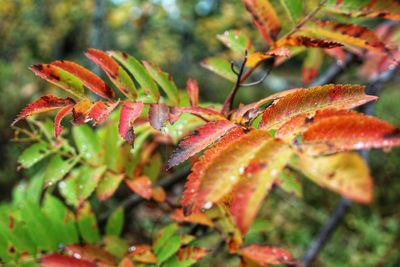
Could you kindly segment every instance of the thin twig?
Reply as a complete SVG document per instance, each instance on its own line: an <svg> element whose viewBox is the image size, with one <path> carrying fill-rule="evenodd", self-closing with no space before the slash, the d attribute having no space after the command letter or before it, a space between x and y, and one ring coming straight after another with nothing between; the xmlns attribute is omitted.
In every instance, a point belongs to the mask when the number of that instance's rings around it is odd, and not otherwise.
<svg viewBox="0 0 400 267"><path fill-rule="evenodd" d="M235 97L237 93L240 88L241 80L244 71L245 65L247 61L247 56L248 52L246 49L245 54L245 55L240 67L239 73L237 75L237 79L235 84L230 93L225 100L221 113L226 115L227 114L232 110L233 106L233 102Z"/></svg>
<svg viewBox="0 0 400 267"><path fill-rule="evenodd" d="M254 82L244 84L242 83L239 85L242 87L249 87L257 85L263 83L264 81L269 75L274 67L274 63L273 65L272 63L264 75L258 80Z"/></svg>

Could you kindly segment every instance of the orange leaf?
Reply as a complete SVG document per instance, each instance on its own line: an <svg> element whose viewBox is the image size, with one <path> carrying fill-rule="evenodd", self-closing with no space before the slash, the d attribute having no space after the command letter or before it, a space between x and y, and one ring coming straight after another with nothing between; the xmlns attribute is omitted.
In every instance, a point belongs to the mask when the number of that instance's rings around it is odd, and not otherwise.
<svg viewBox="0 0 400 267"><path fill-rule="evenodd" d="M347 115L335 116L328 117L312 124L303 135L303 142L299 145L307 152L314 155L333 153L340 151L360 149L400 146L400 129L393 125L373 117L354 112Z"/></svg>
<svg viewBox="0 0 400 267"><path fill-rule="evenodd" d="M184 215L183 209L176 209L171 215L171 217L174 221L179 222L191 223L204 225L206 226L213 227L213 223L208 216L202 213L194 213L187 216Z"/></svg>
<svg viewBox="0 0 400 267"><path fill-rule="evenodd" d="M183 261L192 260L198 261L202 258L206 256L208 254L208 250L204 248L194 247L183 247L185 248L181 248L177 253L177 256L179 260L179 261Z"/></svg>
<svg viewBox="0 0 400 267"><path fill-rule="evenodd" d="M180 113L188 113L199 117L207 121L216 120L226 119L225 117L218 112L213 109L205 107L194 106L192 107L171 107L171 112Z"/></svg>
<svg viewBox="0 0 400 267"><path fill-rule="evenodd" d="M281 98L268 108L264 112L260 126L261 128L270 129L277 129L287 121L301 114L311 114L318 110L326 108L351 109L376 99L378 98L375 96L364 95L365 86L358 85L353 85L330 84L306 89L298 90Z"/></svg>
<svg viewBox="0 0 400 267"><path fill-rule="evenodd" d="M152 189L152 198L157 202L161 203L165 202L166 198L166 194L165 190L161 187L156 187Z"/></svg>
<svg viewBox="0 0 400 267"><path fill-rule="evenodd" d="M126 257L122 259L118 266L119 267L135 267L135 266L131 260L127 257Z"/></svg>
<svg viewBox="0 0 400 267"><path fill-rule="evenodd" d="M366 204L371 202L373 197L373 182L370 176L368 167L361 157L356 153L346 152L328 156L316 157L312 157L305 154L299 154L298 159L293 161L292 167L301 172L317 184L328 189L338 193L342 196L357 202Z"/></svg>
<svg viewBox="0 0 400 267"><path fill-rule="evenodd" d="M61 108L67 106L74 105L75 101L71 98L66 98L64 99L58 98L54 96L48 95L49 96L44 96L33 102L29 104L24 108L13 122L12 125L13 125L20 120L25 118L31 115L49 111Z"/></svg>
<svg viewBox="0 0 400 267"><path fill-rule="evenodd" d="M114 98L115 94L113 90L101 79L96 75L87 69L73 62L69 61L63 61L56 61L51 63L51 64L60 68L70 73L78 78L83 82L86 87L96 94L104 98L109 99Z"/></svg>
<svg viewBox="0 0 400 267"><path fill-rule="evenodd" d="M247 57L246 66L249 67L255 67L261 63L261 62L271 58L278 57L289 57L291 54L290 50L284 47L280 47L282 48L277 48L264 53L260 52L256 52L252 53Z"/></svg>
<svg viewBox="0 0 400 267"><path fill-rule="evenodd" d="M213 143L219 138L224 135L230 130L234 127L238 127L235 124L227 120L218 120L216 121L209 122L199 128L192 134L187 137L180 142L177 149L173 153L168 162L168 168L175 166L186 160L207 147Z"/></svg>
<svg viewBox="0 0 400 267"><path fill-rule="evenodd" d="M332 48L344 46L340 43L327 40L310 37L299 35L295 36L289 36L285 38L278 41L275 45L275 47L292 46L302 46L306 47L323 48L330 49L328 48Z"/></svg>
<svg viewBox="0 0 400 267"><path fill-rule="evenodd" d="M72 110L73 120L73 124L77 125L85 122L88 120L87 116L91 109L93 105L91 101L87 98L86 97L84 98L76 104L74 106Z"/></svg>
<svg viewBox="0 0 400 267"><path fill-rule="evenodd" d="M331 21L316 21L307 26L303 27L302 30L304 34L310 34L331 39L336 42L341 42L341 43L350 47L353 47L365 49L372 51L376 53L387 53L387 49L382 41L378 38L374 32L363 26L352 24L346 24L338 23Z"/></svg>
<svg viewBox="0 0 400 267"><path fill-rule="evenodd" d="M256 26L263 37L268 44L272 45L274 41L278 35L281 29L281 24L277 15L273 7L268 0L242 0L246 8L251 15Z"/></svg>
<svg viewBox="0 0 400 267"><path fill-rule="evenodd" d="M275 247L271 247L256 245L250 245L245 247L240 250L240 254L245 258L262 266L268 266L269 264L274 265L294 265L298 263L298 261L294 259L291 253L281 248Z"/></svg>
<svg viewBox="0 0 400 267"><path fill-rule="evenodd" d="M193 205L199 189L201 181L201 174L202 170L206 169L224 150L227 147L234 141L245 134L241 128L235 128L227 134L217 143L211 148L207 150L199 160L194 164L192 168L192 172L187 178L185 186L185 190L182 197L181 203L185 208L185 213L189 213L187 211L191 210L191 206Z"/></svg>
<svg viewBox="0 0 400 267"><path fill-rule="evenodd" d="M131 252L127 255L127 256L131 258L135 261L152 264L156 263L157 261L156 257L152 251L152 249L149 245L145 244L140 244L142 245L137 245L130 247L129 251Z"/></svg>
<svg viewBox="0 0 400 267"><path fill-rule="evenodd" d="M239 182L232 191L230 205L231 212L236 223L242 234L245 235L252 223L262 203L262 201L274 184L280 173L290 158L292 151L286 144L280 141L270 138L266 144L255 155L248 165L244 170Z"/></svg>
<svg viewBox="0 0 400 267"><path fill-rule="evenodd" d="M151 180L149 180L149 178L145 176L142 176L137 178L131 179L125 179L125 181L129 188L140 196L146 199L150 199L152 196L152 187Z"/></svg>
<svg viewBox="0 0 400 267"><path fill-rule="evenodd" d="M222 150L217 150L218 155L214 157L209 158L206 153L200 158L199 162L193 166L192 173L194 176L198 175L200 182L197 194L193 200L193 204L192 211L196 211L202 209L209 209L213 204L222 199L225 195L229 193L234 186L239 180L241 173L258 151L263 148L267 141L271 136L267 131L253 130L247 134L239 137L232 141L227 147ZM211 161L207 164L204 164L203 161Z"/></svg>

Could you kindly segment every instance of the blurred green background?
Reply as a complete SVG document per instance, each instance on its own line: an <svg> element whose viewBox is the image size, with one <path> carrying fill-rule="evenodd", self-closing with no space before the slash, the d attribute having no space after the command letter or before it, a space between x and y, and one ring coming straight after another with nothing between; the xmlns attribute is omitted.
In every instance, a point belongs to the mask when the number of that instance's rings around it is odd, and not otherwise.
<svg viewBox="0 0 400 267"><path fill-rule="evenodd" d="M23 178L23 173L17 170L16 159L21 150L27 144L12 142L13 132L9 125L23 106L33 99L48 93L55 93L54 87L34 76L28 69L31 64L45 63L58 59L74 60L98 72L85 58L83 53L89 47L104 49L122 50L138 58L155 62L171 73L179 87L184 89L187 78L194 78L199 81L202 101L221 102L229 91L231 84L202 68L198 64L204 58L215 55L230 56L215 37L228 29L245 29L261 50L262 43L240 1L206 0L67 0L2 0L0 6L0 195L2 201L10 199L11 188ZM350 212L316 262L314 266L400 266L400 149L393 149L390 153L374 151L370 154L371 171L376 184L374 205L369 206L353 205ZM299 199L279 191L274 192L264 206L255 227L248 238L253 241L290 248L297 257L301 257L314 236L326 220L338 201L338 197L305 181L304 185L304 199ZM240 102L250 102L278 89L300 86L301 61L292 60L275 70L265 85L243 90L240 95ZM386 86L376 107L376 115L400 127L400 90L394 81ZM342 82L353 83L358 82L353 68L342 77Z"/></svg>

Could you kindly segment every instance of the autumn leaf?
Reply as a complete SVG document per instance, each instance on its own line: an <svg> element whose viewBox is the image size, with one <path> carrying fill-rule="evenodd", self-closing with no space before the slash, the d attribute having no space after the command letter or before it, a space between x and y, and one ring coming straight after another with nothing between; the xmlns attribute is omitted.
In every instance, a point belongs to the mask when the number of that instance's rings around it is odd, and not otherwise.
<svg viewBox="0 0 400 267"><path fill-rule="evenodd" d="M175 166L186 160L207 147L213 143L222 136L226 134L229 130L236 126L235 124L227 120L219 120L215 121L209 122L197 129L194 133L190 135L180 142L177 149L173 153L168 162L168 168Z"/></svg>
<svg viewBox="0 0 400 267"><path fill-rule="evenodd" d="M217 120L221 120L226 119L221 113L216 111L213 109L205 107L193 106L195 107L171 107L170 110L171 112L180 113L188 113L194 115L207 121Z"/></svg>
<svg viewBox="0 0 400 267"><path fill-rule="evenodd" d="M171 217L174 221L182 223L188 223L199 224L204 225L209 227L213 227L213 223L208 216L202 213L194 213L187 216L184 215L183 209L176 209L171 215Z"/></svg>
<svg viewBox="0 0 400 267"><path fill-rule="evenodd" d="M83 123L87 121L87 116L91 109L93 105L89 98L85 97L83 99L76 104L74 106L72 110L73 122L73 124L78 125Z"/></svg>
<svg viewBox="0 0 400 267"><path fill-rule="evenodd" d="M36 75L61 88L71 93L77 97L80 98L84 96L84 86L82 81L73 75L69 73L58 67L51 64L37 64L39 65L34 65L30 68Z"/></svg>
<svg viewBox="0 0 400 267"><path fill-rule="evenodd" d="M75 101L71 98L67 97L69 98L62 99L54 96L48 95L49 96L44 96L33 102L29 104L24 108L13 122L12 125L16 123L20 120L32 115L49 111L62 108L62 107L74 105Z"/></svg>
<svg viewBox="0 0 400 267"><path fill-rule="evenodd" d="M205 153L194 165L191 173L188 179L192 175L200 180L196 196L192 200L193 206L191 210L196 211L202 209L207 209L231 191L231 190L239 181L241 173L251 160L265 145L271 136L267 131L253 130L247 134L237 138L220 151L220 147L216 146L215 156L211 153ZM215 149L211 147L207 152ZM210 163L204 163L204 161L210 161Z"/></svg>
<svg viewBox="0 0 400 267"><path fill-rule="evenodd" d="M188 79L190 80L187 80L187 91L189 99L191 106L198 106L199 98L199 89L197 81L192 79Z"/></svg>
<svg viewBox="0 0 400 267"><path fill-rule="evenodd" d="M135 135L133 128L133 125L136 119L139 118L144 106L144 102L134 102L127 100L125 101L124 101L121 109L121 113L119 123L119 132L120 136L130 144L132 145L134 143Z"/></svg>
<svg viewBox="0 0 400 267"><path fill-rule="evenodd" d="M74 106L70 105L62 108L56 115L54 121L54 128L55 136L58 137L61 133L63 128L61 124L62 119L66 116L73 113L72 112L73 107Z"/></svg>
<svg viewBox="0 0 400 267"><path fill-rule="evenodd" d="M97 267L96 263L81 259L80 259L70 256L59 254L50 254L43 256L40 260L40 266L45 267L68 267L72 266L89 267Z"/></svg>
<svg viewBox="0 0 400 267"><path fill-rule="evenodd" d="M341 151L359 149L378 148L385 147L400 146L400 129L395 126L371 116L368 116L358 113L353 112L346 115L342 115L330 116L317 122L312 124L303 134L303 140L300 145L306 152L315 155L333 153Z"/></svg>
<svg viewBox="0 0 400 267"><path fill-rule="evenodd" d="M281 24L275 10L268 0L242 0L246 8L251 15L256 26L259 31L269 45L272 45L274 41L278 35L281 29Z"/></svg>
<svg viewBox="0 0 400 267"><path fill-rule="evenodd" d="M244 135L243 129L239 128L235 128L223 137L221 138L219 142L215 144L212 148L208 149L199 160L193 165L192 172L187 178L185 186L185 190L182 197L181 202L185 209L185 214L189 214L192 209L191 207L194 203L196 197L201 183L202 171L210 166L214 160L214 159L223 154L224 149L228 147L234 141Z"/></svg>
<svg viewBox="0 0 400 267"><path fill-rule="evenodd" d="M371 202L373 197L373 182L370 176L368 167L361 157L356 153L346 152L328 156L316 157L309 156L306 154L299 154L297 159L292 160L291 165L292 167L301 172L311 180L322 187L326 188L339 194L351 200L361 203L367 204Z"/></svg>
<svg viewBox="0 0 400 267"><path fill-rule="evenodd" d="M103 70L105 71L107 75L110 79L122 93L128 97L132 97L134 100L137 96L137 90L133 82L126 71L121 67L118 64L113 58L103 51L96 49L91 48L86 51L86 56Z"/></svg>
<svg viewBox="0 0 400 267"><path fill-rule="evenodd" d="M143 176L131 179L125 179L125 181L129 188L140 196L146 199L150 199L152 196L152 186L151 182L148 177L144 176Z"/></svg>
<svg viewBox="0 0 400 267"><path fill-rule="evenodd" d="M55 61L50 64L57 67L58 67L71 74L75 76L82 81L84 85L94 93L104 98L109 99L114 98L115 94L113 90L100 78L96 75L87 69L73 62L69 61L61 60L63 61Z"/></svg>
<svg viewBox="0 0 400 267"><path fill-rule="evenodd" d="M169 108L166 104L162 103L153 103L155 104L150 104L149 115L149 120L150 124L153 128L160 131L164 124L168 121L169 117L168 116L169 112Z"/></svg>
<svg viewBox="0 0 400 267"><path fill-rule="evenodd" d="M297 90L292 93L286 95L281 98L272 105L266 109L263 115L260 127L266 129L277 129L287 121L301 114L313 114L315 111L326 108L349 109L353 108L377 99L377 96L364 95L365 87L360 85L329 84L306 89Z"/></svg>
<svg viewBox="0 0 400 267"><path fill-rule="evenodd" d="M280 173L285 166L292 153L291 149L283 142L270 137L262 147L254 156L244 170L237 185L233 189L231 194L230 207L233 217L242 234L245 235L254 220L261 205L262 201L274 184Z"/></svg>
<svg viewBox="0 0 400 267"><path fill-rule="evenodd" d="M291 253L281 248L256 245L250 245L241 249L239 253L247 260L254 263L261 265L259 266L280 265L295 265L299 262L294 259Z"/></svg>
<svg viewBox="0 0 400 267"><path fill-rule="evenodd" d="M103 123L114 109L119 105L119 100L114 102L108 102L104 103L103 101L99 100L93 104L90 110L87 115L87 119L93 121L93 125L98 125Z"/></svg>
<svg viewBox="0 0 400 267"><path fill-rule="evenodd" d="M282 48L277 48L264 53L262 52L256 52L252 53L247 57L246 66L249 67L255 67L265 60L276 57L289 57L291 54L290 50L284 47L280 47Z"/></svg>
<svg viewBox="0 0 400 267"><path fill-rule="evenodd" d="M73 244L74 245L69 245L65 247L65 252L73 257L85 260L92 262L95 262L99 264L104 264L108 265L115 266L116 262L113 256L109 253L100 247L96 245L92 245L88 244L83 245Z"/></svg>
<svg viewBox="0 0 400 267"><path fill-rule="evenodd" d="M301 31L305 34L311 34L320 37L328 38L341 43L349 47L354 47L364 49L378 53L384 54L387 53L387 49L382 41L378 38L374 32L367 28L363 26L354 24L346 24L338 23L331 21L314 21L303 27Z"/></svg>
<svg viewBox="0 0 400 267"><path fill-rule="evenodd" d="M286 37L277 41L275 45L275 47L293 46L300 46L316 48L323 48L327 49L339 47L340 47L344 46L340 43L333 41L325 40L301 35L291 36L293 35Z"/></svg>

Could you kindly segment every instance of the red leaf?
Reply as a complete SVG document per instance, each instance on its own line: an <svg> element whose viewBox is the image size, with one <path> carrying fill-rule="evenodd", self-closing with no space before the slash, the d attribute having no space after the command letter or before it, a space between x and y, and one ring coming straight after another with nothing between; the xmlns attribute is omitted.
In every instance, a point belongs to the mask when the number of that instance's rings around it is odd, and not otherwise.
<svg viewBox="0 0 400 267"><path fill-rule="evenodd" d="M54 126L55 136L58 137L62 131L63 128L61 124L62 119L69 114L73 113L72 112L73 107L71 104L70 106L66 106L59 111L55 117L54 122Z"/></svg>
<svg viewBox="0 0 400 267"><path fill-rule="evenodd" d="M88 114L87 115L87 119L92 120L93 120L93 125L97 125L103 123L107 118L112 111L118 106L119 102L119 100L115 102L108 102L107 105L102 101L100 100L93 104Z"/></svg>
<svg viewBox="0 0 400 267"><path fill-rule="evenodd" d="M119 124L119 133L123 139L127 141L131 146L134 142L135 136L133 128L133 125L135 121L140 115L142 111L144 106L144 102L136 102L128 101L129 100L125 101L124 102L122 106Z"/></svg>
<svg viewBox="0 0 400 267"><path fill-rule="evenodd" d="M198 84L196 80L189 79L187 82L187 91L189 99L191 106L198 106L199 96L199 91Z"/></svg>
<svg viewBox="0 0 400 267"><path fill-rule="evenodd" d="M350 109L377 99L376 96L365 95L364 91L366 87L359 85L355 85L327 84L329 85L319 86L307 89L298 90L281 98L272 105L266 109L263 115L260 127L268 129L277 129L287 121L296 116L302 114L312 114L318 110L327 108Z"/></svg>
<svg viewBox="0 0 400 267"><path fill-rule="evenodd" d="M82 259L78 259L73 257L60 254L49 254L51 255L46 255L41 258L40 261L40 265L43 267L69 267L73 266L82 267L94 267L98 266L95 263L87 261Z"/></svg>
<svg viewBox="0 0 400 267"><path fill-rule="evenodd" d="M150 105L149 114L149 120L150 124L153 128L160 131L166 121L168 121L168 118L169 108L166 104L162 103L155 103Z"/></svg>
<svg viewBox="0 0 400 267"><path fill-rule="evenodd" d="M223 151L227 147L234 141L245 134L241 128L235 128L227 134L217 143L211 148L207 150L199 160L194 164L192 168L192 172L187 178L185 186L185 190L182 197L181 203L185 209L185 213L187 214L194 202L198 192L200 185L201 171L208 167L213 161L213 159L217 158Z"/></svg>
<svg viewBox="0 0 400 267"><path fill-rule="evenodd" d="M44 96L33 102L29 104L23 109L17 117L12 124L13 125L20 120L25 118L31 115L49 111L71 105L75 105L75 101L71 98L66 98L64 99L58 98L54 96L48 95L49 96Z"/></svg>
<svg viewBox="0 0 400 267"><path fill-rule="evenodd" d="M208 121L213 120L219 120L226 119L225 117L218 112L210 108L196 106L194 107L173 107L170 111L179 112L188 113L199 117L203 119Z"/></svg>
<svg viewBox="0 0 400 267"><path fill-rule="evenodd" d="M255 24L259 31L262 35L267 43L271 45L278 35L281 29L281 24L277 15L273 7L268 0L242 0L245 6L248 11L252 16Z"/></svg>
<svg viewBox="0 0 400 267"><path fill-rule="evenodd" d="M252 53L247 57L246 66L249 67L255 67L259 65L262 62L267 59L281 57L289 57L291 54L290 50L284 47L280 47L282 48L277 48L269 51L267 52L258 52Z"/></svg>
<svg viewBox="0 0 400 267"><path fill-rule="evenodd" d="M215 121L209 122L204 125L196 130L193 134L187 137L180 142L177 149L173 153L171 157L168 162L168 168L175 166L186 160L210 145L216 141L219 138L227 133L231 129L237 125L227 120L219 120Z"/></svg>
<svg viewBox="0 0 400 267"><path fill-rule="evenodd" d="M132 191L136 193L142 197L146 199L150 199L152 196L152 184L148 177L144 176L142 176L137 178L131 179L125 179L125 181L128 186Z"/></svg>
<svg viewBox="0 0 400 267"><path fill-rule="evenodd" d="M96 94L104 98L109 99L114 98L115 94L113 90L100 78L96 75L87 69L73 62L69 61L56 61L51 63L51 64L60 68L72 74L78 78L83 82L86 87Z"/></svg>
<svg viewBox="0 0 400 267"><path fill-rule="evenodd" d="M114 266L116 265L116 262L114 258L110 253L96 245L91 245L87 244L83 245L73 244L74 245L69 245L65 247L65 249L66 253L70 254L70 255L80 259L107 265Z"/></svg>
<svg viewBox="0 0 400 267"><path fill-rule="evenodd" d="M274 265L278 265L282 264L291 265L297 264L297 260L294 259L291 253L281 248L275 247L271 247L256 245L252 245L245 247L240 250L240 254L244 257L262 266L268 266L269 264Z"/></svg>
<svg viewBox="0 0 400 267"><path fill-rule="evenodd" d="M111 80L123 94L129 97L130 92L136 99L137 94L136 89L133 82L129 76L123 68L119 66L117 62L105 52L97 49L90 48L85 52L86 56L103 70L105 71L108 76Z"/></svg>
<svg viewBox="0 0 400 267"><path fill-rule="evenodd" d="M393 125L373 117L353 112L348 115L334 116L328 117L317 122L311 125L303 135L303 144L308 152L312 154L319 154L334 153L339 151L374 148L400 146L400 129Z"/></svg>

